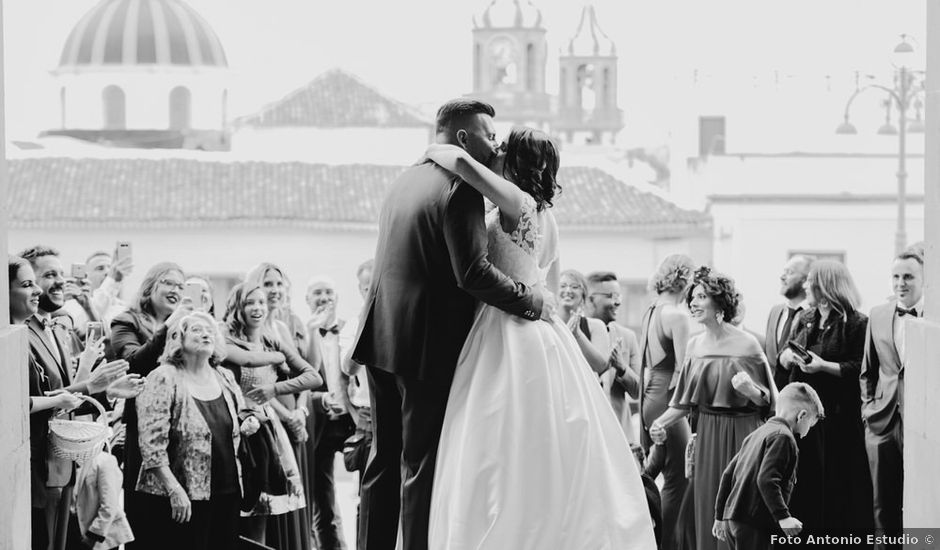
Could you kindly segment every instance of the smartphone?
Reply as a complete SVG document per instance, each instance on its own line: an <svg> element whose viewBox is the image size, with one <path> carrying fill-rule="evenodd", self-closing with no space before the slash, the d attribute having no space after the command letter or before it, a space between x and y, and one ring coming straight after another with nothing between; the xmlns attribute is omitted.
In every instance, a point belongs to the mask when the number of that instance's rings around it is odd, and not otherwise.
<svg viewBox="0 0 940 550"><path fill-rule="evenodd" d="M131 243L126 241L118 241L116 245L116 256L117 260L121 260L132 256L132 252Z"/></svg>
<svg viewBox="0 0 940 550"><path fill-rule="evenodd" d="M71 264L71 277L77 280L81 280L87 278L87 269L85 264Z"/></svg>
<svg viewBox="0 0 940 550"><path fill-rule="evenodd" d="M787 344L788 348L792 350L804 363L808 363L812 361L812 357L806 349L800 344L793 340L789 340Z"/></svg>
<svg viewBox="0 0 940 550"><path fill-rule="evenodd" d="M104 334L104 330L103 323L99 321L89 321L86 326L86 342L96 342L102 338Z"/></svg>
<svg viewBox="0 0 940 550"><path fill-rule="evenodd" d="M183 295L185 297L189 297L195 309L202 309L203 305L202 295L204 286L196 282L185 283Z"/></svg>

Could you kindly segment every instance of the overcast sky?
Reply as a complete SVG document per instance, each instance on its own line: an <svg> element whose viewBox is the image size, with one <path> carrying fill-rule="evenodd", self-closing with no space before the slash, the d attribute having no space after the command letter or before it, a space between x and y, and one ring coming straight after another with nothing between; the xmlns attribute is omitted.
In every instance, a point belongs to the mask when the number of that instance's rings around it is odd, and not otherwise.
<svg viewBox="0 0 940 550"><path fill-rule="evenodd" d="M890 53L902 32L914 36L916 48L924 38L925 0L707 0L595 0L601 27L616 43L620 60L620 103L627 112L664 110L664 92L689 76L694 68L718 75L769 74L776 70L815 82L828 74L847 78L857 69L868 72L889 71ZM471 17L486 7L487 0L188 0L191 5L206 18L221 39L233 74L231 115L247 114L295 89L330 67L342 66L393 97L414 104L435 104L471 90ZM97 3L93 0L3 0L4 19L7 139L28 139L58 123L56 88L48 71L56 67L67 35L80 16ZM548 91L557 91L557 54L575 30L582 3L576 0L535 0L542 10L549 44Z"/></svg>

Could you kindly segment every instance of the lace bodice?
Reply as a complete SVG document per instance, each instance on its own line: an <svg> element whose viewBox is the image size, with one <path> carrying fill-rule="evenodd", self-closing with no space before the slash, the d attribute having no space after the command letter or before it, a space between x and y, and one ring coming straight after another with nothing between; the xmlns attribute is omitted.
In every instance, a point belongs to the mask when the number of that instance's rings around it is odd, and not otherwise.
<svg viewBox="0 0 940 550"><path fill-rule="evenodd" d="M557 256L557 229L550 210L539 212L535 201L532 197L526 196L517 226L508 234L501 226L499 209L495 208L487 214L488 256L491 263L512 279L530 286L543 283L549 267Z"/></svg>

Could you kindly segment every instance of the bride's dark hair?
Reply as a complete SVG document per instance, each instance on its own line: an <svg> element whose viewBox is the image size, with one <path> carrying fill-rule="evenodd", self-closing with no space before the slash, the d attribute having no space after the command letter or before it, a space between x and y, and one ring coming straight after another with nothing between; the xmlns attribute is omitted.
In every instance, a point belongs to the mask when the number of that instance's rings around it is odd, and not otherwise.
<svg viewBox="0 0 940 550"><path fill-rule="evenodd" d="M551 138L542 131L525 127L514 127L511 131L506 143L506 153L503 171L503 175L535 199L539 210L553 206L552 199L561 189L556 180L559 164L558 150Z"/></svg>

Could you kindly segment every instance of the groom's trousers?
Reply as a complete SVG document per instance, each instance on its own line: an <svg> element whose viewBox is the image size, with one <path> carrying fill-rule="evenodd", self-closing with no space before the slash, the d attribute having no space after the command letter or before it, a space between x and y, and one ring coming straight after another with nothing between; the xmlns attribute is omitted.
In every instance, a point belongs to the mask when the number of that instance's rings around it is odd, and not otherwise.
<svg viewBox="0 0 940 550"><path fill-rule="evenodd" d="M367 366L367 372L371 393L374 436L372 450L362 477L358 550L394 550L396 546L400 514L403 550L427 550L430 503L436 457L452 376L442 380L428 381L406 378Z"/></svg>

